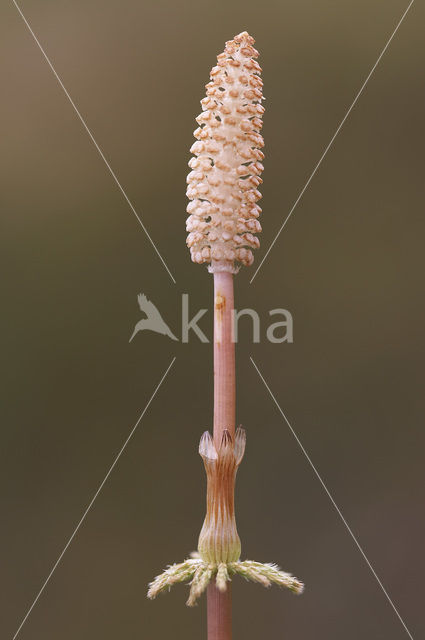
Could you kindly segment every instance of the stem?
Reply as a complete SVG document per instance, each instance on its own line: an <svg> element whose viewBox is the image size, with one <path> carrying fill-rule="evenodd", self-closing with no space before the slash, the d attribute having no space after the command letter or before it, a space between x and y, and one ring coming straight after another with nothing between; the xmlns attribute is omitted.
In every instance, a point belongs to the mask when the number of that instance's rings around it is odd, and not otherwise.
<svg viewBox="0 0 425 640"><path fill-rule="evenodd" d="M208 640L231 640L232 636L232 612L231 607L232 603L230 582L227 586L227 590L223 593L219 591L214 582L211 582L207 589L207 608L208 630Z"/></svg>
<svg viewBox="0 0 425 640"><path fill-rule="evenodd" d="M213 434L215 445L219 447L224 428L228 430L233 440L235 433L235 346L232 339L233 333L233 313L234 304L233 281L233 274L226 272L214 273L214 425Z"/></svg>
<svg viewBox="0 0 425 640"><path fill-rule="evenodd" d="M225 271L214 273L214 414L213 437L217 449L219 447L224 429L228 430L233 439L235 435L235 348L233 340L233 311L234 305L233 274ZM207 589L208 631L208 640L232 640L231 588L229 583L226 591L221 593L213 582Z"/></svg>

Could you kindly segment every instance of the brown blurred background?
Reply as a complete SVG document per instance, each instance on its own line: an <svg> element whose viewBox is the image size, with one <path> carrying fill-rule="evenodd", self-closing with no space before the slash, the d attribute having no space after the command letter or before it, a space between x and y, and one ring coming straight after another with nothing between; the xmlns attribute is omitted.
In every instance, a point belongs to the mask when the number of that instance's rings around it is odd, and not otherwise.
<svg viewBox="0 0 425 640"><path fill-rule="evenodd" d="M192 611L184 606L188 588L181 586L154 602L145 600L146 585L168 562L181 561L195 546L204 513L205 479L197 448L200 433L212 423L212 349L193 337L187 346L146 331L127 343L140 314L135 296L141 291L154 301L173 330L180 335L180 293L188 291L193 310L210 305L212 280L205 269L191 264L185 244L185 179L192 136L208 72L227 39L247 28L256 38L264 71L266 160L264 176L261 259L408 4L399 0L314 0L202 2L134 0L22 0L23 11L178 282L173 285L11 1L1 4L1 175L3 273L1 504L1 637L11 639L174 354L177 361L21 631L22 640L201 638L205 636L205 601ZM424 501L423 371L424 367L423 64L424 5L416 1L252 286L253 269L237 276L237 307L255 307L265 320L269 308L286 307L294 316L294 344L252 344L248 323L238 347L238 418L248 431L248 452L237 479L237 516L244 557L277 563L306 581L303 597L234 581L234 638L399 639L408 637L250 363L252 354L415 639L423 637ZM200 324L210 333L208 316Z"/></svg>

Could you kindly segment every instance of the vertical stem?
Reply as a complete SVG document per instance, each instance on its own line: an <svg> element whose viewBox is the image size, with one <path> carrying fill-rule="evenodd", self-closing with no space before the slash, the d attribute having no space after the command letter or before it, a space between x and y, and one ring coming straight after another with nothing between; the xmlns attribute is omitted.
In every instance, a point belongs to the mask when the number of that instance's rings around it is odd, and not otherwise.
<svg viewBox="0 0 425 640"><path fill-rule="evenodd" d="M219 447L224 429L228 429L233 439L235 434L235 349L233 339L233 326L232 328L234 303L233 280L233 274L225 271L214 273L214 417L213 434L215 446ZM231 640L232 636L231 587L229 583L226 592L222 593L217 589L215 583L210 583L207 592L208 628L208 640Z"/></svg>
<svg viewBox="0 0 425 640"><path fill-rule="evenodd" d="M223 430L227 429L233 439L235 432L235 347L232 338L232 314L234 306L233 279L233 274L226 272L214 273L214 434L214 441L217 448L220 443Z"/></svg>
<svg viewBox="0 0 425 640"><path fill-rule="evenodd" d="M232 603L231 592L231 586L229 582L227 589L224 593L220 592L216 586L215 582L211 582L207 589L207 609L208 631L208 640L231 640L232 636L232 612L231 607Z"/></svg>

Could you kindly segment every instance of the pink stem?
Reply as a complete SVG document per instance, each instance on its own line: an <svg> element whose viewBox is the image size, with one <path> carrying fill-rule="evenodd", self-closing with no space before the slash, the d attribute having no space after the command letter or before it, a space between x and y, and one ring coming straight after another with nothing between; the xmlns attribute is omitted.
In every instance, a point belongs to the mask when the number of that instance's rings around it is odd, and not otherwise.
<svg viewBox="0 0 425 640"><path fill-rule="evenodd" d="M232 609L231 587L228 583L227 590L223 593L219 591L214 582L211 582L207 589L207 608L208 630L208 640L232 640Z"/></svg>
<svg viewBox="0 0 425 640"><path fill-rule="evenodd" d="M214 273L214 417L213 434L215 446L219 448L223 432L226 428L234 439L235 433L235 349L233 339L233 313L234 305L233 274L225 271ZM208 627L208 640L231 640L232 636L231 587L229 583L227 589L223 594L218 590L214 583L210 583L207 593Z"/></svg>
<svg viewBox="0 0 425 640"><path fill-rule="evenodd" d="M233 439L235 434L235 348L232 339L232 330L234 301L233 284L233 274L226 272L214 273L214 434L214 441L217 448L220 444L223 430L227 429Z"/></svg>

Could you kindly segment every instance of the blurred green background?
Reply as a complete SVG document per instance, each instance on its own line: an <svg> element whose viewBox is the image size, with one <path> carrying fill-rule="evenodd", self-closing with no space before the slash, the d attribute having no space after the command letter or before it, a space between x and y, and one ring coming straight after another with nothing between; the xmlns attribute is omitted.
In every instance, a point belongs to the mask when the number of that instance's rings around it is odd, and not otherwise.
<svg viewBox="0 0 425 640"><path fill-rule="evenodd" d="M1 638L11 638L174 355L176 362L21 631L22 640L205 638L205 600L193 611L184 606L188 588L181 586L153 603L144 598L148 582L169 562L180 561L195 547L204 514L205 476L196 448L202 431L212 424L212 349L195 338L185 345L146 331L127 343L140 314L135 296L141 291L154 301L173 330L180 336L181 292L189 292L192 310L211 306L212 280L205 268L191 264L185 244L185 179L195 123L208 74L226 40L246 28L255 36L264 71L266 160L264 173L261 259L408 4L399 0L318 0L195 2L112 0L22 0L23 11L178 282L172 283L11 1L1 6L2 145L1 170L3 285L2 331L1 563ZM248 359L252 354L415 639L423 636L424 515L423 372L424 368L423 45L424 6L417 2L412 8L253 284L251 268L237 277L236 307L254 307L265 320L269 308L288 308L294 316L294 344L252 343L248 319L238 347L238 419L248 430L248 449L237 483L237 520L245 558L277 562L307 583L303 597L234 581L234 638L400 639L408 637ZM199 323L210 336L211 314Z"/></svg>

